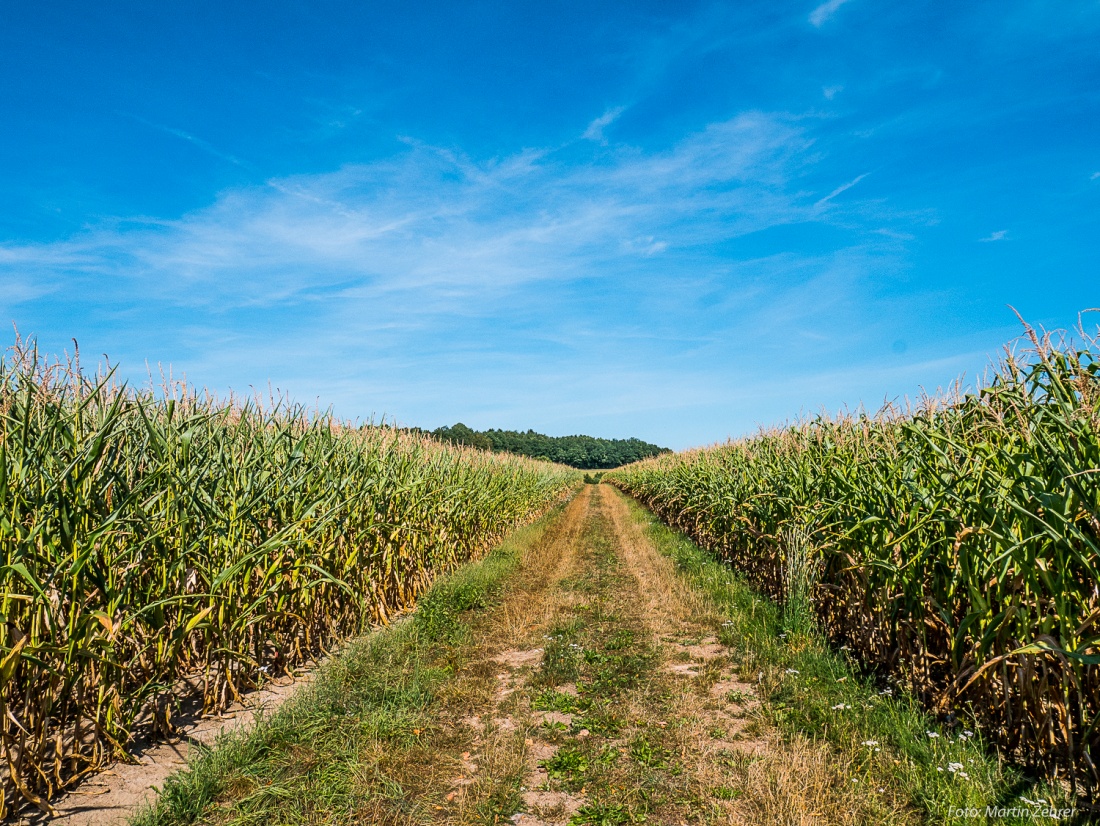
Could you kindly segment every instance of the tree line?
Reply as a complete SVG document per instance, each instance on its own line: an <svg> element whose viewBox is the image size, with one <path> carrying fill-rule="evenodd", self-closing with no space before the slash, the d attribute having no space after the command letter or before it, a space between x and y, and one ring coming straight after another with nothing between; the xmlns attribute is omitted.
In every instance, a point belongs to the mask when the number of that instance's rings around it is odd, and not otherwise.
<svg viewBox="0 0 1100 826"><path fill-rule="evenodd" d="M433 436L443 441L473 446L486 450L507 452L551 461L581 469L610 469L664 453L670 450L635 438L623 439L606 439L582 435L552 437L530 430L524 432L495 429L479 432L460 422L450 427L444 426L432 431Z"/></svg>

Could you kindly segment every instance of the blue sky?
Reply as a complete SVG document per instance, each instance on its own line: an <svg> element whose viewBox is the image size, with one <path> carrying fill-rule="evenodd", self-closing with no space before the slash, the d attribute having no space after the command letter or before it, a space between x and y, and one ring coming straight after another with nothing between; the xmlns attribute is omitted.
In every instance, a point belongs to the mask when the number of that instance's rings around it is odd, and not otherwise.
<svg viewBox="0 0 1100 826"><path fill-rule="evenodd" d="M1020 329L1009 304L1038 326L1071 327L1080 311L1100 304L1100 2L885 3L880 0L768 3L8 3L0 9L0 316L56 353L78 340L85 360L104 352L137 382L158 362L218 392L272 386L350 418L386 417L430 428L447 423L640 438L679 448L716 441L806 413L890 400L978 376Z"/></svg>

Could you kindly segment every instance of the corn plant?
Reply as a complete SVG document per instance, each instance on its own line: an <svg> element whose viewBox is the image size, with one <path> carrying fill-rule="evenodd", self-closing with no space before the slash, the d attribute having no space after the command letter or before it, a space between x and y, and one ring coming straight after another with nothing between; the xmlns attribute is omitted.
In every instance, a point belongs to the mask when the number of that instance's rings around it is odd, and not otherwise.
<svg viewBox="0 0 1100 826"><path fill-rule="evenodd" d="M813 524L812 544L820 572L814 601L820 627L874 668L901 677L929 706L942 712L965 710L980 720L990 736L1014 759L1094 791L1100 786L1100 426L1100 348L1091 340L1072 346L1033 336L1029 351L1006 359L983 386L972 394L928 399L911 409L817 419L714 447L645 461L607 474L606 478L642 500L665 519L744 572L760 588L779 600L786 596L783 532Z"/></svg>
<svg viewBox="0 0 1100 826"><path fill-rule="evenodd" d="M438 443L425 436L380 426L354 426L289 405L217 400L176 382L157 392L129 390L106 375L87 376L72 362L46 363L32 347L18 346L0 365L0 784L0 809L45 803L53 792L125 753L136 728L169 731L174 700L193 693L209 713L220 711L268 674L287 672L373 623L385 623L409 607L435 576L483 552L514 526L533 519L581 483L578 472L548 463Z"/></svg>

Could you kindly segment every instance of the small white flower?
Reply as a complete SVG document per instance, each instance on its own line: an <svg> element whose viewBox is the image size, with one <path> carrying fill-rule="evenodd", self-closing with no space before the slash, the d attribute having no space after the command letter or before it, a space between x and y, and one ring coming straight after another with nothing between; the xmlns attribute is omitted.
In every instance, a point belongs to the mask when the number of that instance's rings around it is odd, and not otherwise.
<svg viewBox="0 0 1100 826"><path fill-rule="evenodd" d="M957 776L965 779L969 779L969 775L965 772L960 770L957 774Z"/></svg>
<svg viewBox="0 0 1100 826"><path fill-rule="evenodd" d="M842 703L833 706L832 709L835 710L841 710L850 709L852 706Z"/></svg>
<svg viewBox="0 0 1100 826"><path fill-rule="evenodd" d="M948 770L953 773L961 771L964 767L962 763L954 762L950 762L948 765Z"/></svg>
<svg viewBox="0 0 1100 826"><path fill-rule="evenodd" d="M927 736L931 739L934 739L939 738L940 735L936 732L930 731L926 731Z"/></svg>
<svg viewBox="0 0 1100 826"><path fill-rule="evenodd" d="M796 675L800 674L799 670L787 668L785 673L787 674Z"/></svg>
<svg viewBox="0 0 1100 826"><path fill-rule="evenodd" d="M965 730L963 733L964 736L968 738L976 736L974 732L970 730Z"/></svg>
<svg viewBox="0 0 1100 826"><path fill-rule="evenodd" d="M937 767L937 771L939 772L943 772L944 771L943 767Z"/></svg>
<svg viewBox="0 0 1100 826"><path fill-rule="evenodd" d="M854 783L859 783L859 781L858 779L853 777L851 780Z"/></svg>
<svg viewBox="0 0 1100 826"><path fill-rule="evenodd" d="M877 789L878 793L883 793L885 792L885 788L884 787L880 787Z"/></svg>
<svg viewBox="0 0 1100 826"><path fill-rule="evenodd" d="M883 690L878 694L881 696L893 696L893 689L888 687Z"/></svg>
<svg viewBox="0 0 1100 826"><path fill-rule="evenodd" d="M862 745L867 746L878 746L878 740L866 740L862 742Z"/></svg>

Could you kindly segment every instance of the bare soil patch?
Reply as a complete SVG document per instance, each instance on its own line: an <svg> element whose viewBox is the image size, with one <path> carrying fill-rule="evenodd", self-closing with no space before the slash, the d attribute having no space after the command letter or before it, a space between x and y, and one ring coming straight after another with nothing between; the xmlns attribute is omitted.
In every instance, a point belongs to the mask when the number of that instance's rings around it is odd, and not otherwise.
<svg viewBox="0 0 1100 826"><path fill-rule="evenodd" d="M197 718L179 723L176 739L168 742L161 742L134 752L135 763L117 762L107 769L89 777L53 803L54 816L38 813L25 813L20 823L33 824L51 823L60 826L123 826L132 811L155 796L157 790L167 777L186 766L189 757L198 745L210 745L221 735L251 724L257 714L268 714L280 706L296 691L310 682L311 674L307 671L293 681L286 679L275 681L260 689L244 694L241 703L234 703L223 715Z"/></svg>

